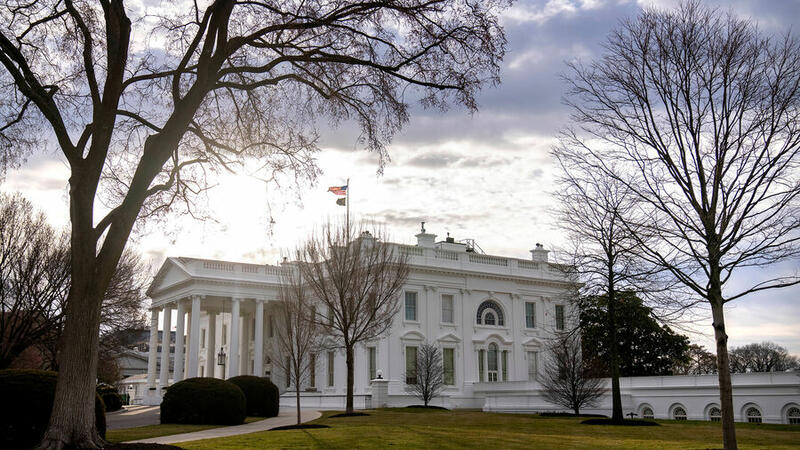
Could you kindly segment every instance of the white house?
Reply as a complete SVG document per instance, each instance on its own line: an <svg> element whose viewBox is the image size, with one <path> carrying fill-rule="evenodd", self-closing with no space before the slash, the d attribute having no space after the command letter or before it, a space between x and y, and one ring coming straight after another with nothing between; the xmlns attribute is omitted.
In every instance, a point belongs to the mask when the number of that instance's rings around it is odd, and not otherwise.
<svg viewBox="0 0 800 450"><path fill-rule="evenodd" d="M442 351L447 386L438 402L450 408L482 408L488 411L550 411L561 409L544 401L537 379L547 340L555 331L569 327L573 308L564 295L570 285L561 272L548 262L548 251L537 243L529 260L479 254L469 241L457 242L451 237L439 242L423 229L417 236L417 245L392 244L409 256L411 270L401 298L401 307L388 336L357 348L355 379L355 407L399 406L418 402L405 391L405 370L415 359L416 349L423 341L437 344ZM242 374L269 376L282 388L288 388L283 374L272 368L274 322L272 307L277 298L282 267L176 257L165 260L147 293L152 299L149 361L147 379L123 381L148 385L133 402L159 404L164 385L197 375L225 378ZM622 380L625 410L639 415L666 418L713 419L718 399L715 386L716 377L641 377ZM800 421L800 377L795 373L782 374L747 374L734 377L734 393L741 410L737 412L737 420L755 419L755 410L763 421L780 422ZM316 356L312 378L301 388L303 405L310 407L342 408L346 389L346 371L343 351L330 351ZM172 374L166 362L156 374L157 354L160 316L166 329L172 328L172 311L177 311L176 336L174 355L175 360ZM611 409L605 403L598 411ZM382 380L375 380L381 370Z"/></svg>

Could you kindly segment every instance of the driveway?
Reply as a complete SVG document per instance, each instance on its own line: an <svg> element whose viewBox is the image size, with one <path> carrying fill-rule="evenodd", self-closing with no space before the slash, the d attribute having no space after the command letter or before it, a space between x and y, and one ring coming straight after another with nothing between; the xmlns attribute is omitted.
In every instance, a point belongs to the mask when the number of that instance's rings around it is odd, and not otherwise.
<svg viewBox="0 0 800 450"><path fill-rule="evenodd" d="M160 406L154 406L132 405L134 406L125 406L122 410L106 414L107 430L137 427L158 424L160 423Z"/></svg>

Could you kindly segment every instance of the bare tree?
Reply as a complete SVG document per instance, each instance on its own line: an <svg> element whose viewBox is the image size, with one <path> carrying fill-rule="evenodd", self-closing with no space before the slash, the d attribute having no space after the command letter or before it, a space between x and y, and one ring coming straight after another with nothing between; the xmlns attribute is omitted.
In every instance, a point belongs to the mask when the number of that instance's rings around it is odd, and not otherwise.
<svg viewBox="0 0 800 450"><path fill-rule="evenodd" d="M301 272L291 264L284 264L281 279L280 298L277 304L276 319L277 328L276 339L278 354L272 358L273 364L280 368L287 378L287 384L293 384L296 392L296 402L297 424L301 424L301 412L300 397L301 387L309 375L310 368L313 362L320 337L319 329L314 322L314 305L309 296L309 291L302 279Z"/></svg>
<svg viewBox="0 0 800 450"><path fill-rule="evenodd" d="M438 347L432 344L425 342L417 348L416 357L416 362L414 373L405 373L405 380L415 380L415 383L406 383L406 390L416 397L423 401L424 406L428 406L430 401L439 396L444 388L444 373L442 355Z"/></svg>
<svg viewBox="0 0 800 450"><path fill-rule="evenodd" d="M695 344L690 344L688 354L688 361L684 364L679 365L673 369L676 375L694 375L717 374L717 363L716 356L712 353L706 350L705 347Z"/></svg>
<svg viewBox="0 0 800 450"><path fill-rule="evenodd" d="M609 36L603 57L588 65L570 64L569 101L581 130L574 132L570 143L600 173L620 181L635 195L641 208L627 228L645 231L656 240L639 240L647 258L670 271L673 276L707 302L713 318L725 449L737 448L723 305L751 293L798 284L800 276L771 277L735 291L728 281L743 268L767 266L799 255L800 215L798 211L800 146L800 42L789 34L768 38L752 23L690 1L671 11L648 8L635 19L625 21Z"/></svg>
<svg viewBox="0 0 800 450"><path fill-rule="evenodd" d="M68 249L64 237L47 224L44 214L35 212L30 202L18 195L11 196L3 194L0 198L0 368L7 368L22 352L31 347L38 346L51 339L57 339L59 327L63 320L64 307L69 287L69 266Z"/></svg>
<svg viewBox="0 0 800 450"><path fill-rule="evenodd" d="M101 302L136 221L176 211L195 213L194 195L209 186L205 175L252 162L264 179L314 180L318 172L313 155L317 148L316 119L333 125L352 120L363 130L358 142L387 159L385 145L408 120L407 87L412 87L424 107L443 107L454 101L475 111L478 90L497 83L506 40L498 17L507 0L466 2L462 0L363 2L219 0L127 8L122 0L43 0L5 2L0 9L0 134L3 167L13 166L51 135L70 167L69 187L71 283L64 332L65 342L49 428L43 437L42 448L80 447L93 448L103 445L94 427L93 402ZM94 208L98 200L107 208Z"/></svg>
<svg viewBox="0 0 800 450"><path fill-rule="evenodd" d="M540 381L544 389L544 397L552 403L572 410L577 416L582 408L596 406L599 398L606 394L605 379L595 376L592 372L584 363L581 353L580 336L575 333L565 333L557 335L550 343L548 359Z"/></svg>
<svg viewBox="0 0 800 450"><path fill-rule="evenodd" d="M347 370L347 384L346 413L353 413L354 349L357 344L381 337L390 328L399 309L399 297L409 272L407 257L394 245L384 242L384 234L380 229L361 223L355 226L329 222L310 238L298 254L302 276L320 307L316 309L314 322L345 351Z"/></svg>
<svg viewBox="0 0 800 450"><path fill-rule="evenodd" d="M760 343L754 343L734 348L730 352L731 373L760 372L773 372L790 370L800 368L800 362L797 357L788 354L787 349L773 342L764 342Z"/></svg>

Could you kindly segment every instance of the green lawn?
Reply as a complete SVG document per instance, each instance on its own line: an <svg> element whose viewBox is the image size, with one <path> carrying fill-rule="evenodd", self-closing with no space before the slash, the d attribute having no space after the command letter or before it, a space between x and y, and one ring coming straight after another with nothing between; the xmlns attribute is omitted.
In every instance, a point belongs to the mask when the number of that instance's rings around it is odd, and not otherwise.
<svg viewBox="0 0 800 450"><path fill-rule="evenodd" d="M112 443L116 443L176 434L194 432L228 425L197 425L175 424L159 424L153 425L113 430L107 431L106 440ZM262 417L247 417L244 423L249 423L265 419Z"/></svg>
<svg viewBox="0 0 800 450"><path fill-rule="evenodd" d="M546 418L530 415L484 413L477 411L435 411L397 408L369 411L370 417L328 418L336 412L327 412L318 420L310 422L329 425L331 429L316 429L261 432L231 437L188 442L179 444L184 449L331 448L385 448L389 446L407 448L533 448L620 448L643 449L684 448L721 448L721 432L719 423L661 421L660 427L621 427L580 425L581 418ZM800 427L783 425L738 424L737 431L740 448L800 448Z"/></svg>

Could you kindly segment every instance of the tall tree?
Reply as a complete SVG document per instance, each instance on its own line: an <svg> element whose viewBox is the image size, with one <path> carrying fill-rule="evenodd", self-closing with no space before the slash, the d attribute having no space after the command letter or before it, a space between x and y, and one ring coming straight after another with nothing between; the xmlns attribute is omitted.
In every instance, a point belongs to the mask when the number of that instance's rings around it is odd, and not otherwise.
<svg viewBox="0 0 800 450"><path fill-rule="evenodd" d="M366 2L216 0L158 7L126 7L123 0L44 0L31 2L7 1L0 9L0 112L3 168L13 164L51 135L70 167L69 189L71 281L59 375L50 423L41 448L102 446L94 424L93 405L101 301L136 221L174 211L194 212L193 196L207 186L205 174L237 168L250 161L268 181L285 176L313 180L318 172L313 155L317 148L315 121L321 118L334 125L351 119L361 127L360 143L386 159L385 145L408 120L407 88L412 87L423 106L443 107L452 101L476 110L475 94L484 86L497 83L506 40L498 17L508 0L465 1L461 0ZM94 207L100 194L104 208Z"/></svg>
<svg viewBox="0 0 800 450"><path fill-rule="evenodd" d="M404 377L407 380L411 379L416 382L406 384L406 390L419 399L423 401L424 406L427 407L431 400L439 396L444 388L444 372L442 355L438 347L428 342L425 342L417 348L414 373L406 373Z"/></svg>
<svg viewBox="0 0 800 450"><path fill-rule="evenodd" d="M687 364L689 360L689 339L685 336L674 332L668 325L659 323L652 310L633 291L617 292L617 321L619 328L617 334L618 347L624 350L618 355L620 377L641 376L672 375L675 367ZM589 361L591 366L604 369L606 376L610 373L609 331L606 323L608 300L604 297L593 297L582 302L580 321L583 357Z"/></svg>
<svg viewBox="0 0 800 450"><path fill-rule="evenodd" d="M320 337L319 329L316 325L314 319L315 315L313 303L309 297L309 290L302 280L301 272L291 264L284 264L282 274L279 300L277 305L276 320L277 327L276 340L277 353L272 359L273 363L283 371L289 383L294 384L296 399L296 414L297 424L301 424L301 405L300 394L303 384L309 375Z"/></svg>
<svg viewBox="0 0 800 450"><path fill-rule="evenodd" d="M581 338L575 333L566 333L555 336L548 346L548 359L541 379L541 383L544 389L544 397L552 403L572 410L577 416L582 408L596 406L599 398L606 393L605 380L595 373L581 355Z"/></svg>
<svg viewBox="0 0 800 450"><path fill-rule="evenodd" d="M356 225L328 222L306 242L299 252L299 267L304 281L308 286L319 306L315 311L315 323L345 351L347 371L346 413L353 413L354 359L354 349L357 344L381 337L389 330L399 309L399 297L409 272L407 256L401 253L397 246L384 241L384 235L378 228L370 227L363 223Z"/></svg>
<svg viewBox="0 0 800 450"><path fill-rule="evenodd" d="M738 347L732 349L730 353L731 372L735 373L756 372L773 372L800 369L800 362L797 357L788 354L787 349L773 342L754 343Z"/></svg>
<svg viewBox="0 0 800 450"><path fill-rule="evenodd" d="M737 448L724 311L725 304L753 293L800 283L799 276L777 276L736 288L728 282L744 268L765 266L799 256L800 214L798 210L800 149L800 42L790 34L768 37L753 24L734 15L707 8L692 0L674 10L646 9L637 18L624 21L608 37L603 55L588 65L570 63L568 100L578 127L568 143L599 173L623 183L637 198L639 211L625 227L659 239L637 239L644 253L707 302L711 310L716 346L724 447Z"/></svg>
<svg viewBox="0 0 800 450"><path fill-rule="evenodd" d="M715 354L708 351L702 346L695 344L690 344L688 351L688 360L682 364L678 364L674 370L675 374L682 375L694 375L717 374L717 360Z"/></svg>

